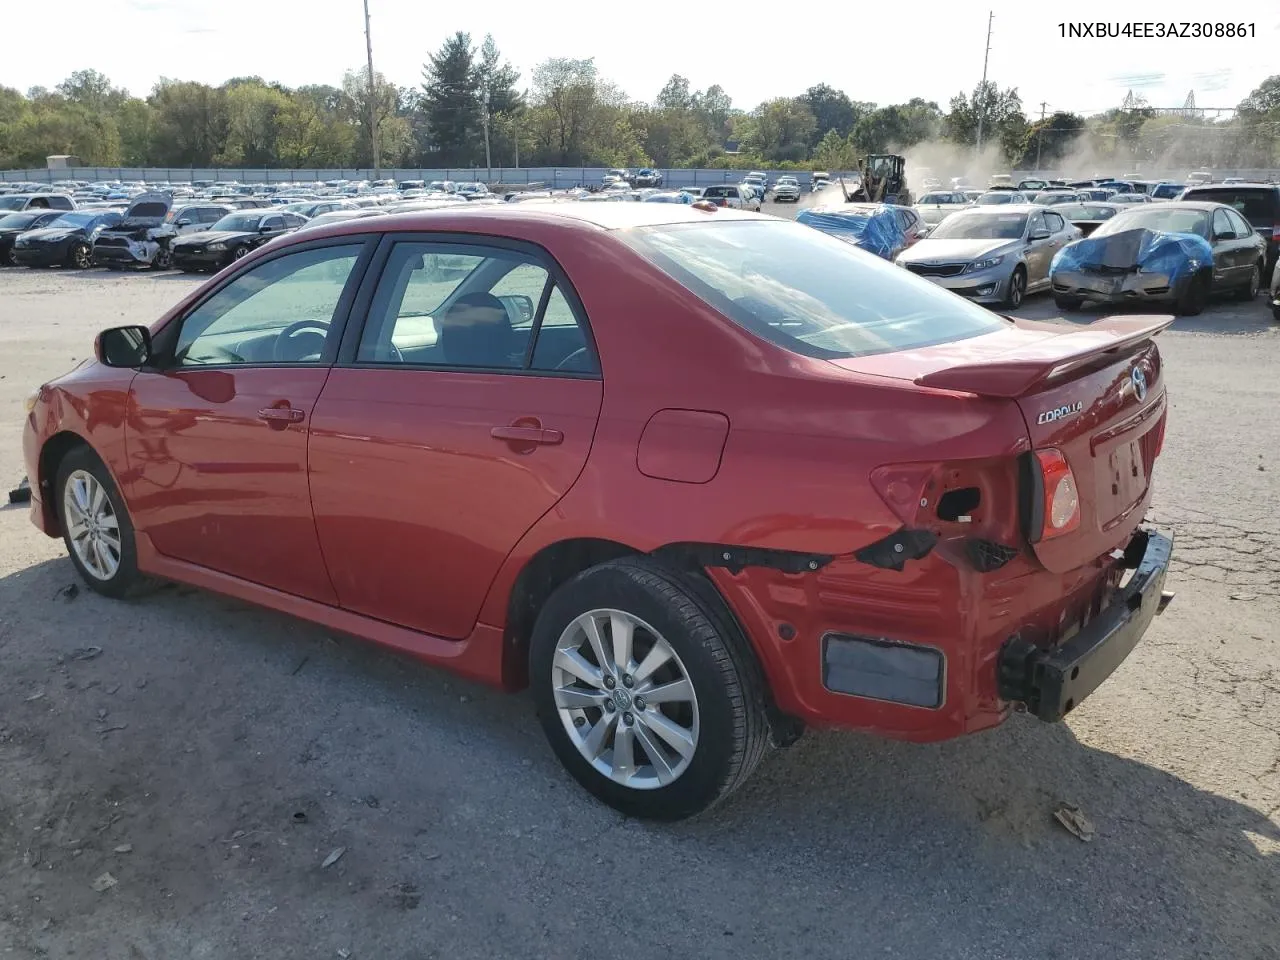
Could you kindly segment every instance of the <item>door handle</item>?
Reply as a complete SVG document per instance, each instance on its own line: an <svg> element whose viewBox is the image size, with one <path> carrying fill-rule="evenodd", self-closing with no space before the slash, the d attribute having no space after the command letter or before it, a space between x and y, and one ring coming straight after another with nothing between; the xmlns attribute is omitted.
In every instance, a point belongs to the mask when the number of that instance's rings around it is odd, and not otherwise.
<svg viewBox="0 0 1280 960"><path fill-rule="evenodd" d="M279 423L299 423L305 418L305 411L290 407L269 407L258 410L258 418L272 424Z"/></svg>
<svg viewBox="0 0 1280 960"><path fill-rule="evenodd" d="M562 431L535 426L517 425L508 426L496 426L491 429L491 434L493 438L515 443L553 445L560 444L564 438Z"/></svg>

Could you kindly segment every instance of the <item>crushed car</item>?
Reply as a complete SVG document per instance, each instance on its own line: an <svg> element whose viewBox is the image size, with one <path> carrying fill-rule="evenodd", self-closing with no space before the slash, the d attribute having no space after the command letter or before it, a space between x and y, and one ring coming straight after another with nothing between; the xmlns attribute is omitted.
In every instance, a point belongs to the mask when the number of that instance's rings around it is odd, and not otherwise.
<svg viewBox="0 0 1280 960"><path fill-rule="evenodd" d="M799 212L796 222L809 226L867 251L887 260L892 260L909 245L901 220L896 214L896 206L888 204L854 204L815 206Z"/></svg>
<svg viewBox="0 0 1280 960"><path fill-rule="evenodd" d="M1173 303L1177 313L1190 316L1201 313L1212 293L1230 292L1249 302L1259 293L1266 254L1266 242L1233 208L1213 203L1175 201L1144 207L1131 207L1106 222L1089 237L1068 245L1057 253L1049 270L1055 303L1063 310L1076 310L1086 301L1106 303L1139 302Z"/></svg>
<svg viewBox="0 0 1280 960"><path fill-rule="evenodd" d="M232 211L230 207L208 203L174 206L172 194L154 192L141 194L132 201L118 224L104 228L93 244L93 263L111 269L120 269L127 266L139 266L167 270L171 264L171 244L179 235L205 229Z"/></svg>

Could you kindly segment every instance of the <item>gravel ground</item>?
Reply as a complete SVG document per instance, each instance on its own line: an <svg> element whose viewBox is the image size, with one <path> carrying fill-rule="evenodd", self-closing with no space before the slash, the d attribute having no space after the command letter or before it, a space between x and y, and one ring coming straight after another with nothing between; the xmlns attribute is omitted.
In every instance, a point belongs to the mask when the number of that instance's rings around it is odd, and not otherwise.
<svg viewBox="0 0 1280 960"><path fill-rule="evenodd" d="M134 604L110 602L81 588L60 544L38 534L20 506L0 512L0 956L107 960L369 958L847 958L1280 958L1280 650L1268 625L1280 622L1277 419L1259 414L1280 407L1274 361L1280 338L1261 303L1217 306L1161 335L1173 406L1154 519L1176 532L1175 601L1120 670L1064 724L1048 726L1021 716L982 736L927 747L824 732L770 757L737 797L704 819L664 828L626 820L593 801L562 773L538 731L527 696L506 697L319 629L205 593L172 586ZM96 330L118 322L151 320L199 281L180 276L0 270L0 478L19 480L22 396L87 354ZM1061 801L1079 804L1098 832L1088 845L1056 825L1050 814ZM1052 318L1052 303L1034 296L1022 312ZM106 872L117 885L93 889Z"/></svg>

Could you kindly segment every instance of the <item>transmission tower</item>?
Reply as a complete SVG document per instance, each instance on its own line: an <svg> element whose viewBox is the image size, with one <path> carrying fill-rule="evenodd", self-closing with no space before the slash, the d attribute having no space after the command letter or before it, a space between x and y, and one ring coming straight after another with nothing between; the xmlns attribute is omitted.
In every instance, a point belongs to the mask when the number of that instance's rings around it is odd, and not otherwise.
<svg viewBox="0 0 1280 960"><path fill-rule="evenodd" d="M1196 107L1194 89L1188 92L1183 108L1182 115L1184 119L1194 119L1196 114Z"/></svg>

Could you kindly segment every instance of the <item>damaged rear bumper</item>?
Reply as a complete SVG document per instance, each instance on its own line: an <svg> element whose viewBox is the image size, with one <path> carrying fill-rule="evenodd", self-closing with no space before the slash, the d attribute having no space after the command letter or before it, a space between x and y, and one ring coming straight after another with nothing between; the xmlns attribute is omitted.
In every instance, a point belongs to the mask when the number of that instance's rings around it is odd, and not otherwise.
<svg viewBox="0 0 1280 960"><path fill-rule="evenodd" d="M1001 698L1024 705L1028 712L1047 723L1060 720L1107 679L1136 646L1155 616L1162 612L1171 597L1162 590L1172 554L1172 538L1138 530L1125 552L1125 565L1135 569L1128 583L1118 590L1112 602L1078 632L1054 649L1044 649L1016 636L1002 649L998 662Z"/></svg>

